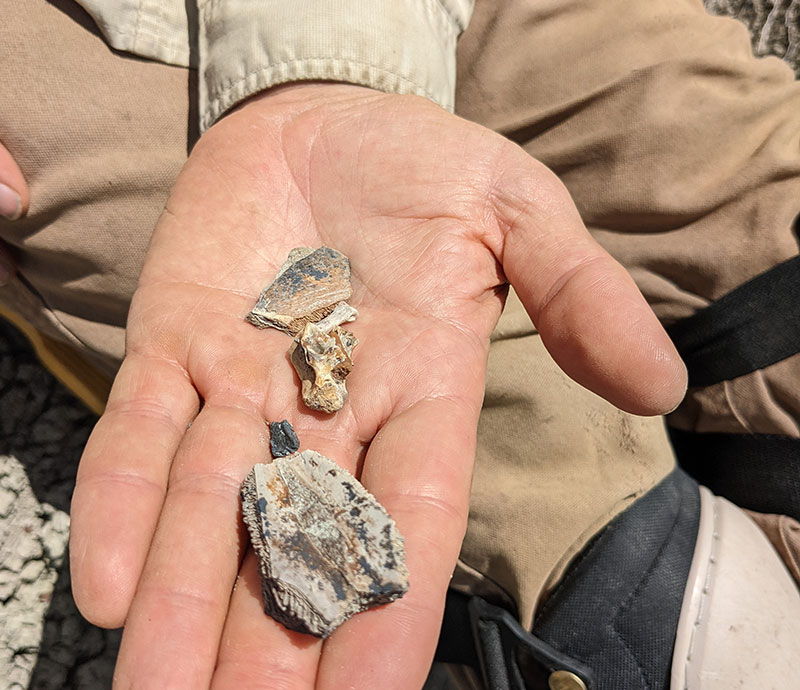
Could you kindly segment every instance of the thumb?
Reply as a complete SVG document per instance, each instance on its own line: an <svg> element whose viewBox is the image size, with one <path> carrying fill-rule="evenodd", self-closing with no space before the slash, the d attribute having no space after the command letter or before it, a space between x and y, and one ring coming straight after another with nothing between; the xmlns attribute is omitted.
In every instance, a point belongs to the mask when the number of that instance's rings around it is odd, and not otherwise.
<svg viewBox="0 0 800 690"><path fill-rule="evenodd" d="M674 346L627 271L606 252L588 233L567 190L551 171L514 146L512 165L507 167L494 187L494 208L499 230L494 250L510 283L514 286L554 360L570 377L622 409L635 414L658 414L667 412L677 406L686 391L686 370Z"/></svg>
<svg viewBox="0 0 800 690"><path fill-rule="evenodd" d="M6 148L0 143L0 216L7 220L17 220L27 211L29 200L29 194L26 182L16 162Z"/></svg>

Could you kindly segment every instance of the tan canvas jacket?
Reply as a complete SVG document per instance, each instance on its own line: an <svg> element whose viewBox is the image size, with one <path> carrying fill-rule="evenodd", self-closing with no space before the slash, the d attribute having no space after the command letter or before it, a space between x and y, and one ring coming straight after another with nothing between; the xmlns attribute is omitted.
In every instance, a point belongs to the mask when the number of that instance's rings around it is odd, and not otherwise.
<svg viewBox="0 0 800 690"><path fill-rule="evenodd" d="M200 70L199 95L201 127L204 131L231 106L255 93L275 85L291 81L315 79L346 81L390 92L424 96L452 111L454 101L456 40L471 18L474 0L76 0L91 14L112 48L175 65L195 66Z"/></svg>

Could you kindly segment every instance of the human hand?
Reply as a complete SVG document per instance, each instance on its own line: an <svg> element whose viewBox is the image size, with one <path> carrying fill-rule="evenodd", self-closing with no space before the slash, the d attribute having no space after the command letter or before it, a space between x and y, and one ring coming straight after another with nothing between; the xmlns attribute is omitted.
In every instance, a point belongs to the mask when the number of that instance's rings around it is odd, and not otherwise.
<svg viewBox="0 0 800 690"><path fill-rule="evenodd" d="M126 358L81 462L72 507L71 565L76 602L90 621L106 626L126 625L115 677L117 688L319 688L419 689L423 682L436 644L447 585L457 557L466 524L477 420L481 405L489 337L501 311L506 280L514 285L552 354L567 373L621 407L642 414L665 412L681 400L686 375L675 350L629 277L587 234L565 190L552 174L509 141L418 98L382 94L355 86L300 84L266 93L227 116L201 138L180 176L155 232L129 316ZM355 616L324 642L288 631L262 613L256 565L241 523L238 488L251 466L269 457L264 421L287 418L295 425L303 447L316 449L356 474L392 515L405 539L411 588L402 600ZM359 340L346 406L332 418L304 409L287 355L290 339L274 330L258 331L243 319L293 246L333 246L352 260L353 304L361 314L351 326Z"/></svg>
<svg viewBox="0 0 800 690"><path fill-rule="evenodd" d="M0 217L6 220L17 220L27 211L29 196L27 184L17 164L6 148L0 143ZM5 285L15 273L15 266L13 260L4 244L0 240L0 286Z"/></svg>

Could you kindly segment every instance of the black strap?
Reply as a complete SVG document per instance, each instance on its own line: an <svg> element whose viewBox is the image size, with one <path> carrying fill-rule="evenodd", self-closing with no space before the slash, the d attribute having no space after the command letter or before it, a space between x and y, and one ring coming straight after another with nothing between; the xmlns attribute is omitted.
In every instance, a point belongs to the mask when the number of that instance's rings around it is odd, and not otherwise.
<svg viewBox="0 0 800 690"><path fill-rule="evenodd" d="M800 351L800 256L782 263L748 281L690 317L674 323L667 330L688 367L690 386L705 386L738 377L782 360Z"/></svg>
<svg viewBox="0 0 800 690"><path fill-rule="evenodd" d="M523 629L511 613L480 599L449 591L437 660L480 666L490 690L547 690L551 681L556 687L558 676L551 678L553 671L565 671L579 677L587 687L608 690L668 690L675 635L694 552L700 515L700 496L697 484L677 468L604 527L578 554L536 613L531 633Z"/></svg>
<svg viewBox="0 0 800 690"><path fill-rule="evenodd" d="M588 690L596 689L592 671L587 666L563 654L525 630L509 612L478 597L470 597L449 589L439 643L435 658L438 662L464 664L480 670L488 690L547 690L549 675L555 671L568 671L580 677Z"/></svg>
<svg viewBox="0 0 800 690"><path fill-rule="evenodd" d="M454 590L447 590L445 610L439 639L435 656L436 661L470 666L476 669L480 668L480 664L472 633L472 627L468 604L470 597Z"/></svg>
<svg viewBox="0 0 800 690"><path fill-rule="evenodd" d="M800 439L774 435L754 434L700 433L670 429L670 437L679 462L689 474L716 494L724 496L741 507L764 513L784 514L800 521Z"/></svg>

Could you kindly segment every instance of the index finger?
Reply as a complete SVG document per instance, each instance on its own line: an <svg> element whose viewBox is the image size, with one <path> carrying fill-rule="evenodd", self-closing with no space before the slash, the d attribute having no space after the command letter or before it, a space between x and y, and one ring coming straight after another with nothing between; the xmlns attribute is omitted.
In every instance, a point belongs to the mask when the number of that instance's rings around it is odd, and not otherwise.
<svg viewBox="0 0 800 690"><path fill-rule="evenodd" d="M157 358L133 355L125 359L114 383L106 409L87 442L79 467L71 508L70 559L73 593L79 609L88 620L103 627L117 627L122 624L132 601L164 500L172 460L189 423L197 413L199 399L193 386L179 365Z"/></svg>

